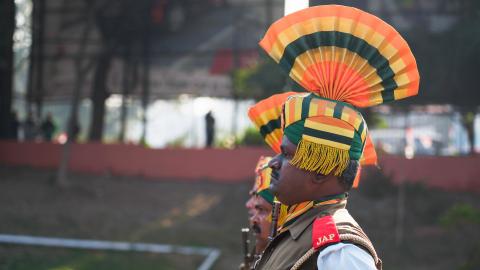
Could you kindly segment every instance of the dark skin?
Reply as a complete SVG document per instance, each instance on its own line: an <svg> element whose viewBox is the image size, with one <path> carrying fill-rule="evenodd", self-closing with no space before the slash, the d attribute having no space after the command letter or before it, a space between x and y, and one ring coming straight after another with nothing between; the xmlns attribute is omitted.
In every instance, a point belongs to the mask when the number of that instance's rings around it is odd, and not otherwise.
<svg viewBox="0 0 480 270"><path fill-rule="evenodd" d="M270 231L271 223L268 218L272 211L272 205L260 196L257 196L254 205L254 213L249 220L252 227L255 227L259 230L255 232L256 244L256 254L260 254L266 247L268 243L268 238Z"/></svg>
<svg viewBox="0 0 480 270"><path fill-rule="evenodd" d="M345 192L337 177L333 175L323 175L303 170L291 165L290 162L294 155L297 148L285 135L282 140L281 149L281 154L277 155L269 162L269 167L273 169L270 189L280 202L287 205L291 205L307 201L316 200L329 195L338 194Z"/></svg>

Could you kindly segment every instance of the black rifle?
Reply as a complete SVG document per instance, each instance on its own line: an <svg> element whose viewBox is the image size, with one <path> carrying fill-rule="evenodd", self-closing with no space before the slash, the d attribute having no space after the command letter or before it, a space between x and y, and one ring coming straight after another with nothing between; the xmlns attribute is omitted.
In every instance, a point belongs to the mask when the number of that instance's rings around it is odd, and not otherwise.
<svg viewBox="0 0 480 270"><path fill-rule="evenodd" d="M277 234L277 230L278 220L280 212L281 203L277 201L274 201L273 209L272 212L272 216L271 231L270 235L268 239L271 241L275 238Z"/></svg>
<svg viewBox="0 0 480 270"><path fill-rule="evenodd" d="M249 250L250 240L249 235L250 229L248 228L242 228L241 230L242 236L243 248L244 258L243 263L239 266L240 270L250 270L253 257L253 255Z"/></svg>

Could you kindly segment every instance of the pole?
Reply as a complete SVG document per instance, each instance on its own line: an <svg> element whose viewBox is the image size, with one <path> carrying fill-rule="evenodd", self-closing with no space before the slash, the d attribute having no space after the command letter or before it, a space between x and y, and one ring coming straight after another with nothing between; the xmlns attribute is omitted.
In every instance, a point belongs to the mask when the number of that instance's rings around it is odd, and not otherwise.
<svg viewBox="0 0 480 270"><path fill-rule="evenodd" d="M150 17L145 15L145 25L143 40L143 66L142 89L142 112L143 110L142 117L142 129L141 144L146 146L147 122L147 112L149 100L150 92L150 37L151 33L150 28L151 30L150 24L151 26ZM147 14L151 10L152 4L151 0L147 4L147 8L144 13Z"/></svg>
<svg viewBox="0 0 480 270"><path fill-rule="evenodd" d="M285 0L284 13L284 15L287 15L296 11L309 7L309 0Z"/></svg>
<svg viewBox="0 0 480 270"><path fill-rule="evenodd" d="M92 22L88 21L83 29L82 38L75 60L75 67L77 74L75 83L74 92L71 101L70 117L67 126L67 141L64 146L62 150L62 154L59 166L57 173L56 182L60 187L64 187L67 185L67 181L68 167L71 154L71 146L73 138L72 138L74 127L78 118L78 110L82 85L86 76L87 71L87 67L83 67L84 55L86 51L88 37L89 35ZM87 14L89 13L93 13L90 6Z"/></svg>

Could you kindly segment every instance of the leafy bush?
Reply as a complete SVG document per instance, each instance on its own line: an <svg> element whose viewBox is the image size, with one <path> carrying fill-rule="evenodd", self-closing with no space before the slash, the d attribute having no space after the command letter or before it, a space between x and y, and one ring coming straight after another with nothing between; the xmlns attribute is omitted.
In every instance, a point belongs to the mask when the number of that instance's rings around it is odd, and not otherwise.
<svg viewBox="0 0 480 270"><path fill-rule="evenodd" d="M461 204L456 204L447 210L444 215L440 218L440 222L443 226L448 227L453 227L458 225L465 224L480 225L480 209L475 208L468 204L463 203Z"/></svg>
<svg viewBox="0 0 480 270"><path fill-rule="evenodd" d="M259 131L252 127L246 129L242 137L240 137L237 144L239 145L248 146L264 146L265 144L264 140Z"/></svg>

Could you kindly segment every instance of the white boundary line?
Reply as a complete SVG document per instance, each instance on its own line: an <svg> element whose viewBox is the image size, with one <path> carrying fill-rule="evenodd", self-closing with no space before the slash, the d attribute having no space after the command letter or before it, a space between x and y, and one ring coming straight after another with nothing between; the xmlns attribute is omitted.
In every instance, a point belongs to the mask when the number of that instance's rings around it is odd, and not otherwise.
<svg viewBox="0 0 480 270"><path fill-rule="evenodd" d="M54 247L59 247L83 249L108 250L146 252L167 254L170 253L175 253L185 255L195 255L206 256L206 258L196 270L209 270L220 256L220 251L214 248L202 247L180 246L161 244L155 244L136 242L118 242L112 241L90 240L77 239L59 238L43 237L24 235L16 235L0 234L0 243L24 245L30 245Z"/></svg>

